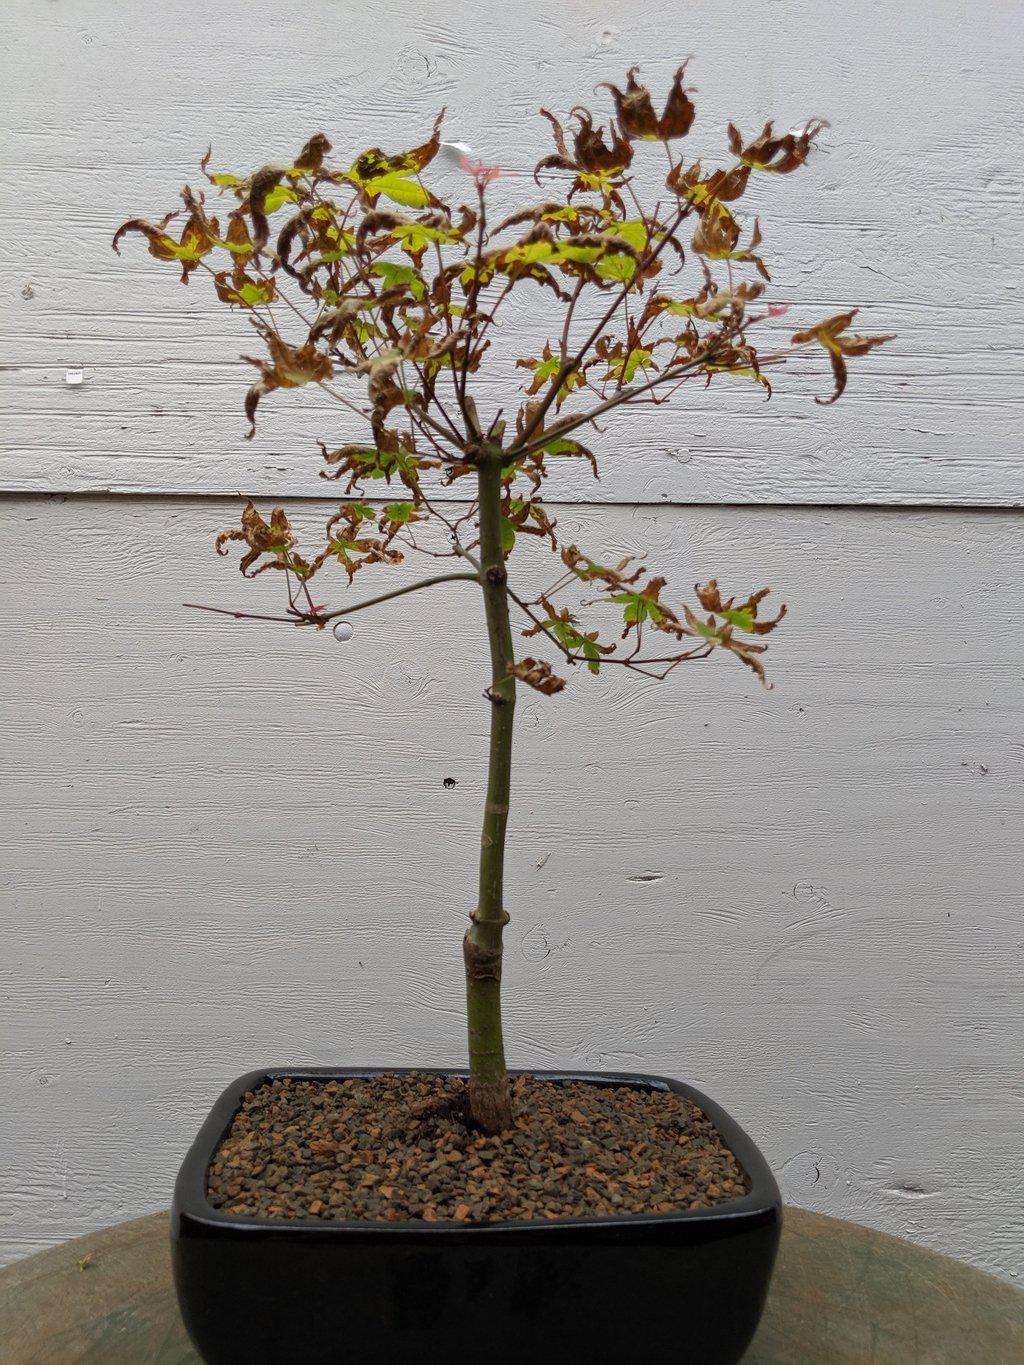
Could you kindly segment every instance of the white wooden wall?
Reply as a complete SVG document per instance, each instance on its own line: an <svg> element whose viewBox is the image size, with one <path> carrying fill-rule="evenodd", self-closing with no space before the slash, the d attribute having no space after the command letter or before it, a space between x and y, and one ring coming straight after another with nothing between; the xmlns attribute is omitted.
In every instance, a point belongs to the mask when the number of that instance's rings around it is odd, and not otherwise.
<svg viewBox="0 0 1024 1365"><path fill-rule="evenodd" d="M827 113L834 127L817 162L761 199L779 294L798 318L859 303L868 330L897 330L899 340L856 367L848 396L832 410L809 402L820 368L791 375L770 407L736 387L606 434L600 485L570 470L553 495L562 521L598 551L653 544L652 560L681 585L715 573L738 586L772 582L792 611L773 643L772 694L727 660L680 671L666 684L580 677L562 697L524 699L512 830L508 1031L515 1064L648 1068L686 1077L718 1095L763 1144L790 1200L899 1233L1009 1277L1021 1275L1021 795L1024 772L1024 453L1021 448L1021 7L1016 3L737 0L737 4L523 0L518 6L312 0L269 7L170 0L157 10L111 0L8 0L0 15L8 94L0 267L0 510L5 548L0 893L3 922L3 1254L8 1257L167 1204L175 1167L209 1101L236 1072L268 1062L458 1063L463 1053L459 939L471 896L485 726L476 606L469 595L418 596L357 622L353 642L188 614L178 604L196 598L254 607L270 584L247 585L210 551L209 534L235 517L237 489L300 498L300 517L323 520L314 438L345 439L303 395L274 395L255 443L241 441L246 327L129 243L119 263L108 248L117 221L167 207L211 139L216 164L248 171L323 128L339 146L404 145L447 103L450 134L516 171L547 147L538 102L563 111L636 59L656 85L687 55L716 150L729 115L747 129ZM512 174L501 193L530 194L530 181Z"/></svg>

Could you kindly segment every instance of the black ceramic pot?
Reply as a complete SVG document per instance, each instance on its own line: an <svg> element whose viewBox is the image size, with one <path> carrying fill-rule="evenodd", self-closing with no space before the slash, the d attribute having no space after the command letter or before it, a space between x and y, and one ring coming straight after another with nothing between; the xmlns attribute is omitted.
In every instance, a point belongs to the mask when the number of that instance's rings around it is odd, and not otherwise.
<svg viewBox="0 0 1024 1365"><path fill-rule="evenodd" d="M719 1106L686 1084L644 1074L534 1072L552 1079L675 1091L698 1105L716 1126L751 1180L749 1194L714 1208L673 1213L478 1225L265 1220L222 1213L208 1203L205 1192L207 1168L245 1093L276 1077L338 1079L378 1074L385 1068L292 1068L251 1072L228 1086L213 1108L181 1166L172 1207L172 1245L175 1282L183 1318L197 1348L209 1365L313 1365L318 1362L434 1365L541 1365L548 1361L590 1365L690 1361L711 1365L738 1360L754 1333L764 1304L781 1229L781 1200L775 1180L755 1144Z"/></svg>

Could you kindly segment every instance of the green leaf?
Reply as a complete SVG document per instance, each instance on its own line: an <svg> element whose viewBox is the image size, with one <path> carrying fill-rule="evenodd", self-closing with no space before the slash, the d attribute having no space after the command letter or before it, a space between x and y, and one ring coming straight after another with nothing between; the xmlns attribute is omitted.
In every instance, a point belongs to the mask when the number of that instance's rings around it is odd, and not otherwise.
<svg viewBox="0 0 1024 1365"><path fill-rule="evenodd" d="M502 553L507 556L514 547L516 540L516 531L515 526L509 518L503 516L501 520L501 543Z"/></svg>
<svg viewBox="0 0 1024 1365"><path fill-rule="evenodd" d="M589 264L595 261L604 254L604 248L597 246L581 246L569 243L565 243L558 246L554 260Z"/></svg>
<svg viewBox="0 0 1024 1365"><path fill-rule="evenodd" d="M372 268L372 273L376 274L381 277L384 282L385 288L391 288L401 284L408 284L413 297L418 300L423 298L426 291L426 285L420 274L411 267L385 261L377 261Z"/></svg>
<svg viewBox="0 0 1024 1365"><path fill-rule="evenodd" d="M253 246L251 242L246 242L240 243L218 238L213 240L217 246L227 250L233 254L242 256L251 254L253 250Z"/></svg>
<svg viewBox="0 0 1024 1365"><path fill-rule="evenodd" d="M636 592L623 592L609 596L608 600L624 607L623 617L626 624L640 624L648 619L656 623L662 619L662 612L656 603Z"/></svg>
<svg viewBox="0 0 1024 1365"><path fill-rule="evenodd" d="M266 303L271 296L271 289L265 286L247 282L234 291L245 305L250 307Z"/></svg>
<svg viewBox="0 0 1024 1365"><path fill-rule="evenodd" d="M299 196L294 189L286 185L278 185L267 194L264 205L264 211L268 216L287 203L298 202Z"/></svg>
<svg viewBox="0 0 1024 1365"><path fill-rule="evenodd" d="M392 172L369 180L366 185L367 192L371 194L383 194L395 202L405 206L420 208L428 204L429 196L426 190L417 182L406 178L396 173Z"/></svg>
<svg viewBox="0 0 1024 1365"><path fill-rule="evenodd" d="M600 670L600 663L601 655L595 642L589 640L584 637L581 651L587 661L587 666L590 672L594 674L599 674Z"/></svg>
<svg viewBox="0 0 1024 1365"><path fill-rule="evenodd" d="M623 381L628 384L632 382L639 368L646 368L653 354L650 350L642 348L634 348L626 358L623 368Z"/></svg>
<svg viewBox="0 0 1024 1365"><path fill-rule="evenodd" d="M631 280L636 270L636 263L630 256L620 253L614 253L604 257L595 267L598 273L604 278L625 283Z"/></svg>
<svg viewBox="0 0 1024 1365"><path fill-rule="evenodd" d="M545 453L555 456L562 454L576 455L583 449L578 442L570 438L556 436L545 442L541 448Z"/></svg>
<svg viewBox="0 0 1024 1365"><path fill-rule="evenodd" d="M752 611L741 609L729 609L723 608L718 612L725 620L737 628L749 632L753 632L754 618Z"/></svg>
<svg viewBox="0 0 1024 1365"><path fill-rule="evenodd" d="M608 232L608 236L619 237L639 252L646 248L648 240L647 228L641 220L627 220L616 224Z"/></svg>
<svg viewBox="0 0 1024 1365"><path fill-rule="evenodd" d="M370 447L354 452L349 456L350 466L359 468L359 477L373 479L389 479L393 473L405 474L415 479L418 463L416 456L407 450L385 451Z"/></svg>
<svg viewBox="0 0 1024 1365"><path fill-rule="evenodd" d="M493 265L485 261L477 268L475 262L470 262L460 273L460 282L467 292L475 279L479 288L487 287L494 275ZM451 312L455 312L454 306Z"/></svg>
<svg viewBox="0 0 1024 1365"><path fill-rule="evenodd" d="M543 380L547 380L553 378L559 371L561 367L561 362L558 357L554 356L544 360L538 362L534 371L536 378Z"/></svg>
<svg viewBox="0 0 1024 1365"><path fill-rule="evenodd" d="M385 506L384 511L388 519L394 524L406 524L414 518L415 506L412 502L404 502L398 502Z"/></svg>
<svg viewBox="0 0 1024 1365"><path fill-rule="evenodd" d="M503 263L521 262L527 264L533 264L543 260L551 259L556 253L556 245L550 242L540 240L510 247L503 254L502 259Z"/></svg>

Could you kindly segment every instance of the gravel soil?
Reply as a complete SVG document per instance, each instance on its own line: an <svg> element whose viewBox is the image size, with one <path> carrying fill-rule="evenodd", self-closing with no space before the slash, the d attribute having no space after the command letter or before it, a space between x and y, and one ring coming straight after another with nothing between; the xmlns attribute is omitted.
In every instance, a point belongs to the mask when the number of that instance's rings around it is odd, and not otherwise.
<svg viewBox="0 0 1024 1365"><path fill-rule="evenodd" d="M500 1135L488 1137L466 1124L466 1084L461 1078L387 1074L373 1078L330 1081L278 1079L247 1093L208 1170L209 1203L229 1213L263 1218L471 1223L666 1212L714 1206L747 1193L747 1177L707 1117L681 1095L518 1076L513 1081L514 1128Z"/></svg>

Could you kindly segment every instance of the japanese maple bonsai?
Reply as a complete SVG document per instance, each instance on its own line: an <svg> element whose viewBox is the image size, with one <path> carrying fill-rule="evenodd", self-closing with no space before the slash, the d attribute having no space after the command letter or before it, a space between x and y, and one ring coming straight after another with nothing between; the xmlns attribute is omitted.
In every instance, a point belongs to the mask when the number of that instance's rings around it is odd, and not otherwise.
<svg viewBox="0 0 1024 1365"><path fill-rule="evenodd" d="M247 316L264 349L243 405L252 439L260 401L276 391L312 385L337 405L343 436L321 445L324 478L344 480L344 498L315 550L302 550L282 508L265 520L251 502L216 544L243 543L242 574L279 573L287 592L280 617L214 607L205 609L318 629L402 594L466 581L479 586L490 649L490 750L476 903L464 938L470 1121L486 1134L502 1134L514 1121L502 1031L500 985L506 909L503 877L517 683L557 696L569 671L622 668L658 678L724 650L764 680L764 640L786 613L761 616L766 587L740 598L725 594L714 579L696 588L694 605L672 598L666 580L634 556L609 563L602 553L563 543L543 497L547 478L566 460L598 468L592 434L619 410L635 414L696 387L745 382L771 394L771 376L801 347L823 347L835 380L826 404L840 398L847 381L846 362L888 339L851 334L852 310L779 336L785 307L764 302L769 279L759 222L744 226L735 208L754 176L787 176L805 163L824 121L778 135L770 122L750 140L729 124L729 163L711 170L685 152L696 112L680 66L660 115L632 69L623 89L609 86L616 113L606 130L577 107L568 128L546 109L556 148L534 169L541 196L500 216L491 209L501 171L460 155L448 171L470 188L469 203L448 203L427 173L443 146L449 163L458 145L441 143L441 116L423 145L394 155L375 148L337 163L325 134L314 134L292 161L268 164L246 176L211 170L208 151L201 172L228 200L218 217L202 192L184 187L184 226L131 218L113 237L142 233L154 258L181 266L181 280L208 274L218 300ZM527 392L510 407L485 412L476 383L516 291L541 291L550 304L551 324L531 343L513 330ZM326 606L318 601L327 568L339 564L349 581L369 566L395 564L416 551L455 561L452 569L362 599ZM555 581L536 597L520 593L507 565L525 535L548 546L560 559ZM581 588L621 611L621 638L609 641L568 590ZM465 480L473 493L453 511L440 492ZM382 483L402 490L397 501L366 500ZM442 550L420 539L432 521L445 533ZM535 652L516 655L513 617ZM514 370L497 361L511 393Z"/></svg>

